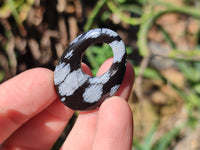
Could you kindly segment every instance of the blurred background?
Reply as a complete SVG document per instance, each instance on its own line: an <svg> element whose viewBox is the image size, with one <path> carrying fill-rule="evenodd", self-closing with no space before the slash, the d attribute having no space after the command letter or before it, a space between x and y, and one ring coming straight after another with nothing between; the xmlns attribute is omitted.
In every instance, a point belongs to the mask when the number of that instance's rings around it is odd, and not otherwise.
<svg viewBox="0 0 200 150"><path fill-rule="evenodd" d="M117 32L125 42L129 61L133 64L136 76L134 85L129 99L129 103L133 112L134 120L134 137L132 150L196 150L200 149L200 61L200 0L92 0L0 0L0 83L28 69L39 67L44 67L53 70L58 61L68 44L80 34L93 28L109 28ZM106 44L99 44L88 47L82 60L89 65L95 75L100 65L108 58L113 56L111 48ZM58 149L64 139L67 135L75 120L75 115L52 149Z"/></svg>

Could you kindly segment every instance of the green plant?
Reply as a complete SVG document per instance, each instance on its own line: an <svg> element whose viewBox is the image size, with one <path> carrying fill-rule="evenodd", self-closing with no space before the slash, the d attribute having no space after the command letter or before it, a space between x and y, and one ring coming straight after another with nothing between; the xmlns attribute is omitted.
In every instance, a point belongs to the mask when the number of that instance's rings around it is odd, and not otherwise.
<svg viewBox="0 0 200 150"><path fill-rule="evenodd" d="M152 127L148 134L142 141L143 142L138 142L138 141L136 138L133 142L133 147L138 150L164 150L166 149L168 145L170 145L173 140L178 136L182 128L183 129L186 125L185 123L184 125L177 127L175 127L171 130L167 132L155 143L152 142L155 134L157 130L158 122L156 122Z"/></svg>
<svg viewBox="0 0 200 150"><path fill-rule="evenodd" d="M4 78L4 72L0 70L0 84Z"/></svg>
<svg viewBox="0 0 200 150"><path fill-rule="evenodd" d="M168 145L172 144L171 143L175 138L176 137L178 136L181 130L184 126L180 126L182 127L175 127L171 130L170 131L165 133L155 145L153 149L154 150L163 150L167 149Z"/></svg>
<svg viewBox="0 0 200 150"><path fill-rule="evenodd" d="M17 24L20 28L23 27L22 21L23 22L26 18L27 16L29 11L31 8L33 4L34 0L5 0L5 1L0 9L0 18L5 18L11 14L14 18ZM23 12L23 16L22 18L22 14Z"/></svg>
<svg viewBox="0 0 200 150"><path fill-rule="evenodd" d="M155 134L158 123L156 122L152 127L148 134L143 140L141 143L136 139L133 140L133 147L134 147L138 150L151 150L153 146L152 142L154 134Z"/></svg>
<svg viewBox="0 0 200 150"><path fill-rule="evenodd" d="M179 62L179 67L180 69L183 73L186 78L187 78L188 88L186 91L183 91L179 90L180 95L182 96L186 103L186 104L190 110L196 110L197 107L199 111L200 109L200 102L199 98L200 94L199 92L200 82L200 62L187 63L183 62Z"/></svg>
<svg viewBox="0 0 200 150"><path fill-rule="evenodd" d="M158 18L165 14L170 13L179 13L188 15L198 19L200 19L200 15L199 10L192 7L185 6L183 7L176 6L166 2L155 0L157 1L135 1L131 3L128 3L129 1L125 0L121 1L116 0L115 2L121 3L118 5L112 1L110 0L105 0L103 1L99 1L89 16L84 28L86 32L88 30L92 27L92 24L97 16L98 13L104 5L108 4L107 5L111 12L117 15L121 21L134 26L139 25L140 27L138 33L138 38L137 43L139 51L141 55L141 56L145 56L149 55L148 43L147 36L148 38L148 33L151 28L155 23ZM193 56L196 56L198 61L198 58L200 58L200 54L199 50L194 50L186 52L178 51L172 51L167 57L175 59L184 58L190 61L193 60ZM126 1L129 5L129 9L126 9L126 11L130 10L134 10L135 7L137 11L133 11L141 17L130 17L123 13L123 11L126 5ZM153 8L158 5L162 6L166 8L164 10L156 11L155 12ZM141 4L149 5L147 10L143 9L143 5L140 6L140 7L136 4L139 2ZM92 54L89 49L89 51L86 51L86 56L88 56L88 59L92 59ZM91 61L93 66L97 66L95 64L95 60L88 60ZM171 42L173 41L169 41L167 42Z"/></svg>

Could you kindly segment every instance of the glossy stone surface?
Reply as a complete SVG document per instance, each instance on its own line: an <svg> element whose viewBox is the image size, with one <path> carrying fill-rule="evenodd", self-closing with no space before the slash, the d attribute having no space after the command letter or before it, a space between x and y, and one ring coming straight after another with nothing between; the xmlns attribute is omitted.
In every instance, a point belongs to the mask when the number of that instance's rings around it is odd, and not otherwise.
<svg viewBox="0 0 200 150"><path fill-rule="evenodd" d="M93 29L89 31L78 36L69 46L65 51L60 59L60 60L54 71L54 80L55 88L59 98L65 105L74 110L90 110L98 108L103 101L107 98L112 96L116 93L119 88L124 76L126 68L127 60L126 61L127 56L124 43L118 35L117 33L109 29L103 28L99 28L97 29ZM112 66L110 68L107 72L100 76L92 77L84 73L81 68L81 59L86 49L91 45L97 43L105 43L109 44L112 49L114 57Z"/></svg>

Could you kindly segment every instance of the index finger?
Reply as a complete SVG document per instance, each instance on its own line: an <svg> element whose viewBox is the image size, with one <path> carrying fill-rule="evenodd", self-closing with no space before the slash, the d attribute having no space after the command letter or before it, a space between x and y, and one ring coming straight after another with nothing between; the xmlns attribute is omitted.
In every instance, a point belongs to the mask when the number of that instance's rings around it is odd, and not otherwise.
<svg viewBox="0 0 200 150"><path fill-rule="evenodd" d="M32 117L40 112L44 109L56 99L56 95L53 84L53 72L47 69L39 68L35 69L32 69L23 73L22 73L15 77L0 85L0 94L1 98L0 103L0 143L1 143L12 133L17 129L24 123Z"/></svg>

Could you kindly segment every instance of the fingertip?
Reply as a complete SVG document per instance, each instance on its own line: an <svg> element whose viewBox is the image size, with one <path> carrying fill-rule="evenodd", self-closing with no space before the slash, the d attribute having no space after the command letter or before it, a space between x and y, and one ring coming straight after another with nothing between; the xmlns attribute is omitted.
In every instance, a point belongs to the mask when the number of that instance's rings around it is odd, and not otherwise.
<svg viewBox="0 0 200 150"><path fill-rule="evenodd" d="M119 116L116 119L121 116L125 116L129 118L130 120L132 117L132 112L127 102L124 98L118 96L115 96L111 97L105 100L102 104L99 109L100 113L102 112L106 114L105 115L109 117L108 115L114 115L110 118L115 119L112 117Z"/></svg>
<svg viewBox="0 0 200 150"><path fill-rule="evenodd" d="M4 140L13 132L29 119L36 114L40 112L44 109L55 100L56 96L55 90L53 84L53 72L50 70L42 68L35 68L37 69L32 69L24 72L11 79L0 85L0 93L1 97L0 106L2 106L4 112L0 112L0 114L2 119L0 121L0 125L4 125L3 126L0 130L1 131L0 142Z"/></svg>
<svg viewBox="0 0 200 150"><path fill-rule="evenodd" d="M39 99L43 99L44 98L50 102L51 104L52 100L55 100L56 96L55 90L53 84L53 73L51 70L43 68L34 68L36 69L31 69L24 72L7 81L0 86L1 89L2 87L1 94L1 95L4 99L4 101L1 101L2 106L6 106L4 107L8 109L13 109L24 110L28 108L29 111L31 106L27 105L25 105L30 107L25 107L24 103L25 104L28 103L32 104L32 107L34 107L33 103L34 104L38 105ZM41 105L44 102L40 101ZM14 102L13 100L14 97ZM31 111L33 110L32 108ZM28 113L27 111L26 114Z"/></svg>
<svg viewBox="0 0 200 150"><path fill-rule="evenodd" d="M113 60L113 58L108 58L107 60L103 62L103 63L100 67L97 73L97 76L99 76L103 74L107 71L108 71L112 64Z"/></svg>
<svg viewBox="0 0 200 150"><path fill-rule="evenodd" d="M129 135L128 133L126 134L130 136L131 133L132 136L133 124L133 118L132 111L129 105L125 99L121 97L117 96L114 96L108 99L103 102L99 109L99 114L104 118L100 118L104 121L105 124L105 122L110 125L112 125L113 122L113 127L111 128L117 128L122 130L128 128L129 128L130 133Z"/></svg>
<svg viewBox="0 0 200 150"><path fill-rule="evenodd" d="M119 150L122 149L130 149L132 144L133 132L133 121L132 112L127 102L123 98L116 96L114 96L104 101L101 106L99 110L99 113L97 123L97 128L94 145L94 149L105 149L103 148Z"/></svg>
<svg viewBox="0 0 200 150"><path fill-rule="evenodd" d="M93 75L90 68L84 63L81 63L81 65L83 72L91 76L93 76Z"/></svg>

